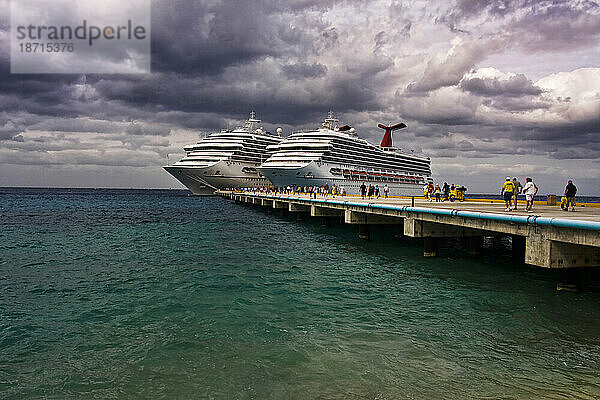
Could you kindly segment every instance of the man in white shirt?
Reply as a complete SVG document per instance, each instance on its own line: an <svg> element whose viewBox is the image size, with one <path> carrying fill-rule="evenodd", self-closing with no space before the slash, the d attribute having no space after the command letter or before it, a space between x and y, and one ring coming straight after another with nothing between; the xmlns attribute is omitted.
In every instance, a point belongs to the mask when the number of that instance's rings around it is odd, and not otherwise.
<svg viewBox="0 0 600 400"><path fill-rule="evenodd" d="M534 196L536 195L538 191L538 187L533 183L532 178L528 177L526 179L526 183L522 190L522 193L524 193L526 197L526 203L527 201L526 210L528 212L532 212L532 208Z"/></svg>

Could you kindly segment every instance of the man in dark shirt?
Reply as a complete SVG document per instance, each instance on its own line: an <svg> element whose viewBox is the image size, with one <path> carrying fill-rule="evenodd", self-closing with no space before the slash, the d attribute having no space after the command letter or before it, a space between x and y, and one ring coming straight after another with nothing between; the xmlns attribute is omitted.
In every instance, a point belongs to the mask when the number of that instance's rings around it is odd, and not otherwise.
<svg viewBox="0 0 600 400"><path fill-rule="evenodd" d="M574 200L577 190L576 186L573 184L572 180L569 180L567 186L566 186L564 195L567 199L567 211L570 203L571 206L571 211L574 211L575 202Z"/></svg>
<svg viewBox="0 0 600 400"><path fill-rule="evenodd" d="M365 183L363 182L360 187L361 193L362 198L364 199L366 194L366 189L367 191Z"/></svg>
<svg viewBox="0 0 600 400"><path fill-rule="evenodd" d="M449 186L447 182L444 182L443 189L442 188L444 195L444 201L448 200L449 198L450 187Z"/></svg>

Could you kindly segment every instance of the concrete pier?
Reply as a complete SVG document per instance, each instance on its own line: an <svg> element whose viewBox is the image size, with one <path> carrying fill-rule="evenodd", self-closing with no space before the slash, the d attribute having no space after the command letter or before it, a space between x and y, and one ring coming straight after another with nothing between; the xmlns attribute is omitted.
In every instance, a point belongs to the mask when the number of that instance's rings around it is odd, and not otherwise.
<svg viewBox="0 0 600 400"><path fill-rule="evenodd" d="M306 195L277 195L220 191L216 194L235 200L238 203L249 203L272 209L286 209L300 218L304 215L323 219L338 218L344 223L358 226L359 236L364 239L370 239L371 225L394 225L396 237L423 238L423 256L436 256L439 252L439 242L444 238L460 238L471 254L482 254L484 236L509 236L512 243L513 257L525 263L546 268L561 268L600 267L600 208L576 208L576 212L565 212L556 206L536 206L533 213L527 213L523 210L504 213L502 203L488 204L481 201L474 202L434 203L422 200L394 199L363 200L355 197L319 197L313 200Z"/></svg>

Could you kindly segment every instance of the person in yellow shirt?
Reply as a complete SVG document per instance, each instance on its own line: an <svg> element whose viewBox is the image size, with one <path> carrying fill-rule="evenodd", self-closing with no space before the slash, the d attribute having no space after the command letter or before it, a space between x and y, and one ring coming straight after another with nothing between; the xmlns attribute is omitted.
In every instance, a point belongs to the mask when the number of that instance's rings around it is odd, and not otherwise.
<svg viewBox="0 0 600 400"><path fill-rule="evenodd" d="M501 195L505 196L504 197L504 200L506 204L506 208L505 211L512 211L512 205L511 203L515 189L515 185L511 181L510 177L506 177L506 179L503 185L502 184Z"/></svg>

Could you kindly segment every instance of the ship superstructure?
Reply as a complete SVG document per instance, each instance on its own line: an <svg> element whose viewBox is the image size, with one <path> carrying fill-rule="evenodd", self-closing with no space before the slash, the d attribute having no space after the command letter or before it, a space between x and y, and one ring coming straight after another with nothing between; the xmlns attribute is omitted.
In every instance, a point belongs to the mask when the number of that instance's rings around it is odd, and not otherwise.
<svg viewBox="0 0 600 400"><path fill-rule="evenodd" d="M270 134L257 126L261 121L255 118L255 113L251 112L250 117L244 125L231 130L226 130L208 135L192 145L184 146L186 156L172 165L163 167L195 194L202 195L213 194L216 189L258 187L270 186L270 183L257 168L272 155L268 147L279 143L284 139L280 137L281 129L277 130L277 135Z"/></svg>
<svg viewBox="0 0 600 400"><path fill-rule="evenodd" d="M385 184L389 187L389 195L422 195L424 185L432 181L429 158L401 151L391 145L391 137L379 146L358 137L354 129L347 126L339 127L331 111L319 129L294 133L280 143L269 146L267 150L274 153L258 168L275 186L285 187L289 185L304 186L318 186L331 185L343 186L348 194L359 194L361 184L377 186L382 190ZM407 127L403 124L390 127L391 130ZM386 131L386 137L392 133Z"/></svg>

